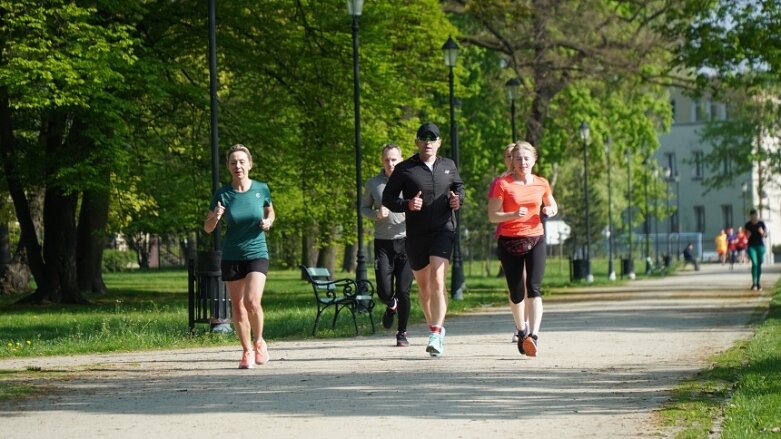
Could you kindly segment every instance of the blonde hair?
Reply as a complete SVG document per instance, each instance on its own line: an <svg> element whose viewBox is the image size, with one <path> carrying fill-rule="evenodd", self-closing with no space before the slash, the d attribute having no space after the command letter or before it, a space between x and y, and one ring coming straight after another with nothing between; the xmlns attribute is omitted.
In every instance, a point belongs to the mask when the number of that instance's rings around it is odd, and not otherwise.
<svg viewBox="0 0 781 439"><path fill-rule="evenodd" d="M528 142L525 141L515 142L513 149L513 155L517 151L519 152L524 150L531 153L536 161L537 157L538 159L537 151L535 147Z"/></svg>
<svg viewBox="0 0 781 439"><path fill-rule="evenodd" d="M251 166L253 162L252 156L248 148L242 144L236 144L231 146L227 152L226 157L226 162L230 163L230 155L238 151L244 152L248 157Z"/></svg>

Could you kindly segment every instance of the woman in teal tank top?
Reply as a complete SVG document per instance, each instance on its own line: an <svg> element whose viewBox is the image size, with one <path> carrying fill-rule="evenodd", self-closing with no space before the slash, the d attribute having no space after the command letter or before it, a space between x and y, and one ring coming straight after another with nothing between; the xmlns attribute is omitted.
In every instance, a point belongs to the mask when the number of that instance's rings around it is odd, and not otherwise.
<svg viewBox="0 0 781 439"><path fill-rule="evenodd" d="M232 178L231 183L218 189L214 195L204 225L204 230L208 233L214 231L222 219L226 225L225 237L223 243L221 267L222 274L231 302L234 325L243 349L243 354L239 364L240 369L252 368L254 364L262 365L269 361L268 347L263 337L264 314L261 301L269 265L269 256L265 236L275 220L270 191L266 183L250 179L249 172L253 165L251 153L244 145L238 144L231 147L227 154L227 165Z"/></svg>

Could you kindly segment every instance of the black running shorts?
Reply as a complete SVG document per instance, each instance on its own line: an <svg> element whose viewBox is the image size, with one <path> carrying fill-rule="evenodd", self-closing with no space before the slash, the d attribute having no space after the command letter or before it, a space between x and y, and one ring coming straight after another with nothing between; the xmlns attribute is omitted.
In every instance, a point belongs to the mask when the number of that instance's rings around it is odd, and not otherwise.
<svg viewBox="0 0 781 439"><path fill-rule="evenodd" d="M269 265L269 260L264 258L265 259L243 260L225 260L221 261L221 269L223 281L235 281L245 278L248 273L253 272L259 272L265 275L268 273Z"/></svg>
<svg viewBox="0 0 781 439"><path fill-rule="evenodd" d="M413 236L407 236L406 245L407 257L412 270L417 271L426 267L429 263L429 256L436 256L450 260L455 235L452 231L441 231L439 232L432 232L425 235Z"/></svg>

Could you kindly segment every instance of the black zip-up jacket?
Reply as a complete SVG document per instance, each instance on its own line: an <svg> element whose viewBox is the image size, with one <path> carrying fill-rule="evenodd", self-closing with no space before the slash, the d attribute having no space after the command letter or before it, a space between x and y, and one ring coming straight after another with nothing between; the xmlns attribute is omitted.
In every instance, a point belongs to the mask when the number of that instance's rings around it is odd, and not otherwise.
<svg viewBox="0 0 781 439"><path fill-rule="evenodd" d="M455 231L456 221L454 210L450 208L448 195L451 190L458 195L461 204L463 204L465 194L463 182L453 161L447 158L437 156L434 163L432 172L427 165L420 160L418 153L396 165L387 183L382 196L382 204L394 212L406 212L407 237L439 231ZM421 211L409 211L407 202L419 192L422 192L423 205Z"/></svg>

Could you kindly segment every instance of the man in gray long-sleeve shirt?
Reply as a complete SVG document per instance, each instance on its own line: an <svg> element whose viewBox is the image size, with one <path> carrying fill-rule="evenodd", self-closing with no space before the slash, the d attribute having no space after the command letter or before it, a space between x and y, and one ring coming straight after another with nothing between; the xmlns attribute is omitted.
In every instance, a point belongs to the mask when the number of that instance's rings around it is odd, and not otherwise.
<svg viewBox="0 0 781 439"><path fill-rule="evenodd" d="M382 205L382 195L387 182L395 167L402 159L401 149L395 144L385 144L382 150L382 161L383 167L378 174L367 181L361 204L361 212L364 217L375 221L374 236L374 251L375 257L374 266L379 298L388 306L381 321L386 329L391 328L395 315L398 314L398 330L396 336L397 346L404 347L408 346L406 331L410 310L410 291L412 280L412 272L407 260L406 247L406 232L405 213L392 212Z"/></svg>

